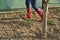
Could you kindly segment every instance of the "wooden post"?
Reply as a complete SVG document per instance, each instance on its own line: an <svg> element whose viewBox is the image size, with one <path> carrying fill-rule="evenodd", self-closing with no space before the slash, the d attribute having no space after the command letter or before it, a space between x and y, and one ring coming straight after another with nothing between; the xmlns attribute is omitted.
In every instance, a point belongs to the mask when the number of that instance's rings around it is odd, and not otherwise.
<svg viewBox="0 0 60 40"><path fill-rule="evenodd" d="M47 40L47 19L48 7L48 0L45 0L44 5L43 3L44 8L44 12L43 19L43 35L45 32L45 36L44 34L46 40Z"/></svg>
<svg viewBox="0 0 60 40"><path fill-rule="evenodd" d="M44 9L45 0L42 0L42 9Z"/></svg>

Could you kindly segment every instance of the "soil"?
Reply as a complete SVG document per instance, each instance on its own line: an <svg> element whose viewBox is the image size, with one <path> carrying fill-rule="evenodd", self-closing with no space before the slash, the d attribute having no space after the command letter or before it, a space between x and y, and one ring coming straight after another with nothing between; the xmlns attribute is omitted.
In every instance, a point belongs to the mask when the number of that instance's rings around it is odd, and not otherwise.
<svg viewBox="0 0 60 40"><path fill-rule="evenodd" d="M33 15L31 19L25 20L22 18L26 15L26 11L24 8L23 10L19 10L19 13L18 11L6 12L0 12L0 40L45 40L45 36L42 36L45 34L42 33L43 29L42 30L43 26L43 23L42 22L38 22L38 21L40 18L36 12L34 11L32 11ZM50 8L47 15L49 16L47 16L48 20L48 29L47 36L47 40L60 40L60 8L51 8L53 9ZM46 30L44 30L44 31L45 31Z"/></svg>

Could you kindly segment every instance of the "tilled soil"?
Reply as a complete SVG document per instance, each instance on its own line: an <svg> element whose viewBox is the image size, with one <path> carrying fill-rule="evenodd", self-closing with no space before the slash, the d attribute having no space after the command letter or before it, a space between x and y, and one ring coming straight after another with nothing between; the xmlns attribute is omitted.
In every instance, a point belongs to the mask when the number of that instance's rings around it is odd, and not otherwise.
<svg viewBox="0 0 60 40"><path fill-rule="evenodd" d="M0 13L0 40L45 40L44 35L43 37L44 33L43 35L42 32L43 28L42 30L43 26L43 23L42 22L38 22L39 18L40 18L36 12L34 11L32 11L33 15L34 16L30 19L26 20L25 21L23 17L26 15L26 11L23 9L23 10L18 11L20 12L8 12ZM48 22L48 29L47 36L48 34L47 39L48 40L60 40L60 10L58 9L52 8L54 9L49 9L48 16L48 20L53 20L54 22L49 24Z"/></svg>

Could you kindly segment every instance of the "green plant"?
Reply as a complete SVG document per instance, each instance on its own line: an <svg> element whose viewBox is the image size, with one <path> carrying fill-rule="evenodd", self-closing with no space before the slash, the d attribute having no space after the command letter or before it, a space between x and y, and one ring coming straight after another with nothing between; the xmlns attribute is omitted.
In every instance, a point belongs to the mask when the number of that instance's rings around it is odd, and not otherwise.
<svg viewBox="0 0 60 40"><path fill-rule="evenodd" d="M47 23L50 24L54 24L54 20L48 20Z"/></svg>
<svg viewBox="0 0 60 40"><path fill-rule="evenodd" d="M28 27L31 27L32 20L30 19L28 19L26 24L27 24Z"/></svg>

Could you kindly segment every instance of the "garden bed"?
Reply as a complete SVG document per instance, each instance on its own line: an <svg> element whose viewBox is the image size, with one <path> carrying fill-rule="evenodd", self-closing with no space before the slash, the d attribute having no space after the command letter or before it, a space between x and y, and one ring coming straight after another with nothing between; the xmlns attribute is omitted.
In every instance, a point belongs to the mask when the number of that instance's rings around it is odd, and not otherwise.
<svg viewBox="0 0 60 40"><path fill-rule="evenodd" d="M34 11L32 11L33 15L33 17L32 18L28 20L24 20L23 18L26 14L26 10L24 9L22 10L21 10L17 12L18 11L14 12L16 11L12 12L14 11L10 12L1 12L0 15L0 39L5 40L38 40L42 39L42 40L45 38L41 36L44 35L42 33L42 29L43 31L42 26L43 28L42 24L43 26L42 22L38 22L38 21L40 18L36 12ZM49 8L48 19L48 39L53 40L60 40L60 33L59 35L60 31L60 8L56 9L58 8L52 8L54 9Z"/></svg>

